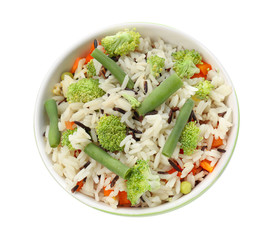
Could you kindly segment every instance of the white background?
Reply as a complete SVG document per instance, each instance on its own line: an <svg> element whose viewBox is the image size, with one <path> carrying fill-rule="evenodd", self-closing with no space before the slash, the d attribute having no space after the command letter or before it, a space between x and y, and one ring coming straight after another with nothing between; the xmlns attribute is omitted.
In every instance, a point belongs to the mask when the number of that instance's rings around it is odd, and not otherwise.
<svg viewBox="0 0 269 240"><path fill-rule="evenodd" d="M269 160L268 151L269 141L268 118L269 81L268 76L269 66L269 39L268 30L269 16L266 1L223 1L204 0L194 1L139 1L109 1L105 0L99 1L33 1L1 1L0 26L1 35L0 54L1 83L0 87L1 131L1 157L0 239L158 239L268 239L268 219L269 211L268 178ZM212 51L226 69L234 83L240 103L241 123L238 143L231 161L221 177L204 195L188 205L175 211L157 216L138 218L115 216L92 209L73 198L60 187L47 171L38 153L34 139L33 126L34 105L39 87L45 75L55 60L76 43L83 39L93 31L118 23L132 21L154 22L172 26L196 38Z"/></svg>

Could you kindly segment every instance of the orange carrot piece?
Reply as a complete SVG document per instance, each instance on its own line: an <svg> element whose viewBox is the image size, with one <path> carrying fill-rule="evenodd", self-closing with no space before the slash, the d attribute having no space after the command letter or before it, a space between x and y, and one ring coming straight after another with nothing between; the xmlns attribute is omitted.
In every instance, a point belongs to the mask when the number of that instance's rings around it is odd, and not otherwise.
<svg viewBox="0 0 269 240"><path fill-rule="evenodd" d="M128 200L127 196L127 192L123 191L119 191L119 195L118 193L119 199L119 205L124 206L131 206L131 202Z"/></svg>
<svg viewBox="0 0 269 240"><path fill-rule="evenodd" d="M205 76L200 70L200 73L197 73L192 76L191 79L196 78L202 78L200 77L206 78L206 74Z"/></svg>
<svg viewBox="0 0 269 240"><path fill-rule="evenodd" d="M210 163L211 163L211 162L205 159L206 160L204 160L200 162L200 166L204 169L209 172L212 172L214 168L215 167L212 167Z"/></svg>
<svg viewBox="0 0 269 240"><path fill-rule="evenodd" d="M84 184L84 180L82 180L78 182L77 183L78 188L76 190L77 192L80 191Z"/></svg>
<svg viewBox="0 0 269 240"><path fill-rule="evenodd" d="M212 148L216 148L222 145L223 145L223 140L221 138L215 139L214 137L212 144L211 148L212 146Z"/></svg>
<svg viewBox="0 0 269 240"><path fill-rule="evenodd" d="M104 196L109 196L110 194L113 190L114 189L107 189L109 190L104 189L107 187L103 187Z"/></svg>
<svg viewBox="0 0 269 240"><path fill-rule="evenodd" d="M85 60L86 65L91 59L92 61L93 57L91 55L95 48L94 43L94 41L91 46L89 54L86 56L86 62Z"/></svg>
<svg viewBox="0 0 269 240"><path fill-rule="evenodd" d="M74 130L74 125L75 123L74 122L66 121L65 120L65 125L67 130Z"/></svg>
<svg viewBox="0 0 269 240"><path fill-rule="evenodd" d="M78 66L79 61L83 58L78 57L75 61L70 71L72 74L75 72Z"/></svg>
<svg viewBox="0 0 269 240"><path fill-rule="evenodd" d="M198 64L196 65L200 70L201 73L206 76L208 73L208 71L212 69L211 65L207 63L202 61L202 64Z"/></svg>

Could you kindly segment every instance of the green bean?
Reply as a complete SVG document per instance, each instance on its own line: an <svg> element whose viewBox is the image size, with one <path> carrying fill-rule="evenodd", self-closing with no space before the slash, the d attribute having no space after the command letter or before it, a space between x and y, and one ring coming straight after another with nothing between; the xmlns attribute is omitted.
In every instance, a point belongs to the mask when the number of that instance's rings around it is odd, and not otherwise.
<svg viewBox="0 0 269 240"><path fill-rule="evenodd" d="M72 78L73 78L73 74L70 72L65 72L61 74L61 80L64 80L65 75L67 75L71 77Z"/></svg>
<svg viewBox="0 0 269 240"><path fill-rule="evenodd" d="M120 66L115 63L115 61L108 57L108 56L98 49L96 49L91 53L92 57L96 59L99 62L114 75L117 80L122 84L125 78L126 74L120 67ZM128 85L127 83L127 88L132 89L133 89L134 85L134 83L129 77Z"/></svg>
<svg viewBox="0 0 269 240"><path fill-rule="evenodd" d="M114 173L123 178L126 179L130 168L118 160L113 158L109 154L99 147L93 143L89 143L84 149L84 152L96 161L100 163L104 166L110 170Z"/></svg>
<svg viewBox="0 0 269 240"><path fill-rule="evenodd" d="M171 75L165 80L157 87L146 97L142 103L138 109L137 107L137 111L139 115L144 115L149 112L153 110L157 107L161 105L163 103L174 93L183 85L183 83L176 73Z"/></svg>
<svg viewBox="0 0 269 240"><path fill-rule="evenodd" d="M166 142L163 149L162 154L168 157L171 157L174 151L179 140L181 134L187 122L192 110L194 105L194 101L193 100L189 98L180 110L178 117L177 117L175 125Z"/></svg>
<svg viewBox="0 0 269 240"><path fill-rule="evenodd" d="M45 102L45 108L50 121L48 138L50 146L53 148L55 148L59 145L61 137L61 134L58 127L58 111L56 101L52 99L50 99Z"/></svg>

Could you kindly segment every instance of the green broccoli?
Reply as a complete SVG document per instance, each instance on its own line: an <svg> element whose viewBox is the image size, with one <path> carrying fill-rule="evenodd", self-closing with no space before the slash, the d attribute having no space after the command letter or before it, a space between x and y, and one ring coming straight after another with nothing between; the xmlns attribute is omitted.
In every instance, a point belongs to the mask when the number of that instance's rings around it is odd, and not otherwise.
<svg viewBox="0 0 269 240"><path fill-rule="evenodd" d="M200 72L199 68L196 67L192 60L187 59L183 61L176 61L173 68L174 70L180 78L188 78L192 77L195 73L199 73Z"/></svg>
<svg viewBox="0 0 269 240"><path fill-rule="evenodd" d="M172 54L175 63L173 68L176 73L177 73L179 77L184 78L188 78L192 77L195 73L199 73L200 72L199 68L196 67L196 65L201 63L202 58L200 54L196 51L194 50L190 50L186 49L188 50L181 50Z"/></svg>
<svg viewBox="0 0 269 240"><path fill-rule="evenodd" d="M124 147L120 147L120 144L122 141L126 136L126 125L120 121L120 118L116 116L112 115L106 116L108 115L103 115L100 119L96 128L98 139L102 147L109 151L113 152L118 151L123 151Z"/></svg>
<svg viewBox="0 0 269 240"><path fill-rule="evenodd" d="M78 130L77 129L76 127L74 130L66 130L62 133L61 144L62 146L66 146L71 150L75 150L70 142L69 137L71 135Z"/></svg>
<svg viewBox="0 0 269 240"><path fill-rule="evenodd" d="M147 63L149 63L151 68L151 73L154 77L158 77L162 71L164 67L165 63L165 59L161 57L158 56L158 55L155 55L151 56L151 57L147 59Z"/></svg>
<svg viewBox="0 0 269 240"><path fill-rule="evenodd" d="M210 81L206 80L202 81L200 81L195 87L198 89L195 94L196 97L202 100L208 99L208 95L209 95L211 91L214 87Z"/></svg>
<svg viewBox="0 0 269 240"><path fill-rule="evenodd" d="M160 179L158 175L153 175L150 170L148 163L148 161L142 160L138 160L136 164L131 168L127 178L127 194L128 198L131 202L132 205L135 205L138 201L141 196L147 191L153 191L157 190L160 186Z"/></svg>
<svg viewBox="0 0 269 240"><path fill-rule="evenodd" d="M106 93L100 88L99 87L99 83L98 79L85 78L79 80L75 83L70 84L68 88L67 95L67 100L72 103L73 102L81 102L85 103L93 100L97 98L101 97Z"/></svg>
<svg viewBox="0 0 269 240"><path fill-rule="evenodd" d="M187 50L181 50L172 54L172 55L174 59L174 61L180 61L180 62L185 60L187 59L192 60L195 65L203 63L202 62L202 57L199 52L198 52L194 50L190 50L186 49Z"/></svg>
<svg viewBox="0 0 269 240"><path fill-rule="evenodd" d="M134 30L130 30L126 29L125 31L121 31L114 35L105 37L101 40L101 44L109 55L111 57L121 55L125 55L132 51L134 51L139 45L140 41L139 39L141 35L137 32L136 33L134 28Z"/></svg>
<svg viewBox="0 0 269 240"><path fill-rule="evenodd" d="M87 154L92 158L103 165L111 171L127 181L126 183L127 189L127 197L131 202L132 206L133 205L137 204L138 200L146 191L153 191L157 190L160 186L160 179L158 175L153 175L150 170L148 161L142 160L138 160L134 166L130 168L124 164L120 161L112 157L106 152L102 149L94 144L95 143L91 143L86 146L84 150L86 154Z"/></svg>
<svg viewBox="0 0 269 240"><path fill-rule="evenodd" d="M181 134L179 141L181 144L181 149L183 149L184 154L189 155L191 155L194 151L196 148L198 144L202 139L202 137L200 137L200 129L196 126L196 122L194 121L190 121L192 122L187 123L184 128Z"/></svg>
<svg viewBox="0 0 269 240"><path fill-rule="evenodd" d="M125 93L123 93L122 96L130 103L132 108L134 109L139 107L141 104L137 99Z"/></svg>
<svg viewBox="0 0 269 240"><path fill-rule="evenodd" d="M93 58L92 60L88 62L87 67L88 71L87 72L88 77L90 77L90 78L94 76L96 76L96 70L94 65Z"/></svg>

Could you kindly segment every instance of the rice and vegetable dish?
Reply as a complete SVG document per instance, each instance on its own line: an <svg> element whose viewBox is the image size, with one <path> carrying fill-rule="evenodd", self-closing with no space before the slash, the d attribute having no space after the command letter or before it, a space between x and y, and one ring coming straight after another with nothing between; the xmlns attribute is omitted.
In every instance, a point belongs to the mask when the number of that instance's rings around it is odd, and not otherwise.
<svg viewBox="0 0 269 240"><path fill-rule="evenodd" d="M232 109L226 105L227 98L232 92L231 86L227 85L217 70L203 59L202 55L194 49L184 49L184 46L170 44L160 39L151 39L146 36L142 36L134 29L125 29L113 35L94 40L88 55L74 59L74 64L71 70L62 74L52 90L53 97L44 102L49 121L44 136L46 144L46 152L50 155L54 170L65 179L67 189L74 194L79 192L113 207L154 207L167 202L174 201L189 193L214 169L225 150L230 128L232 127Z"/></svg>

